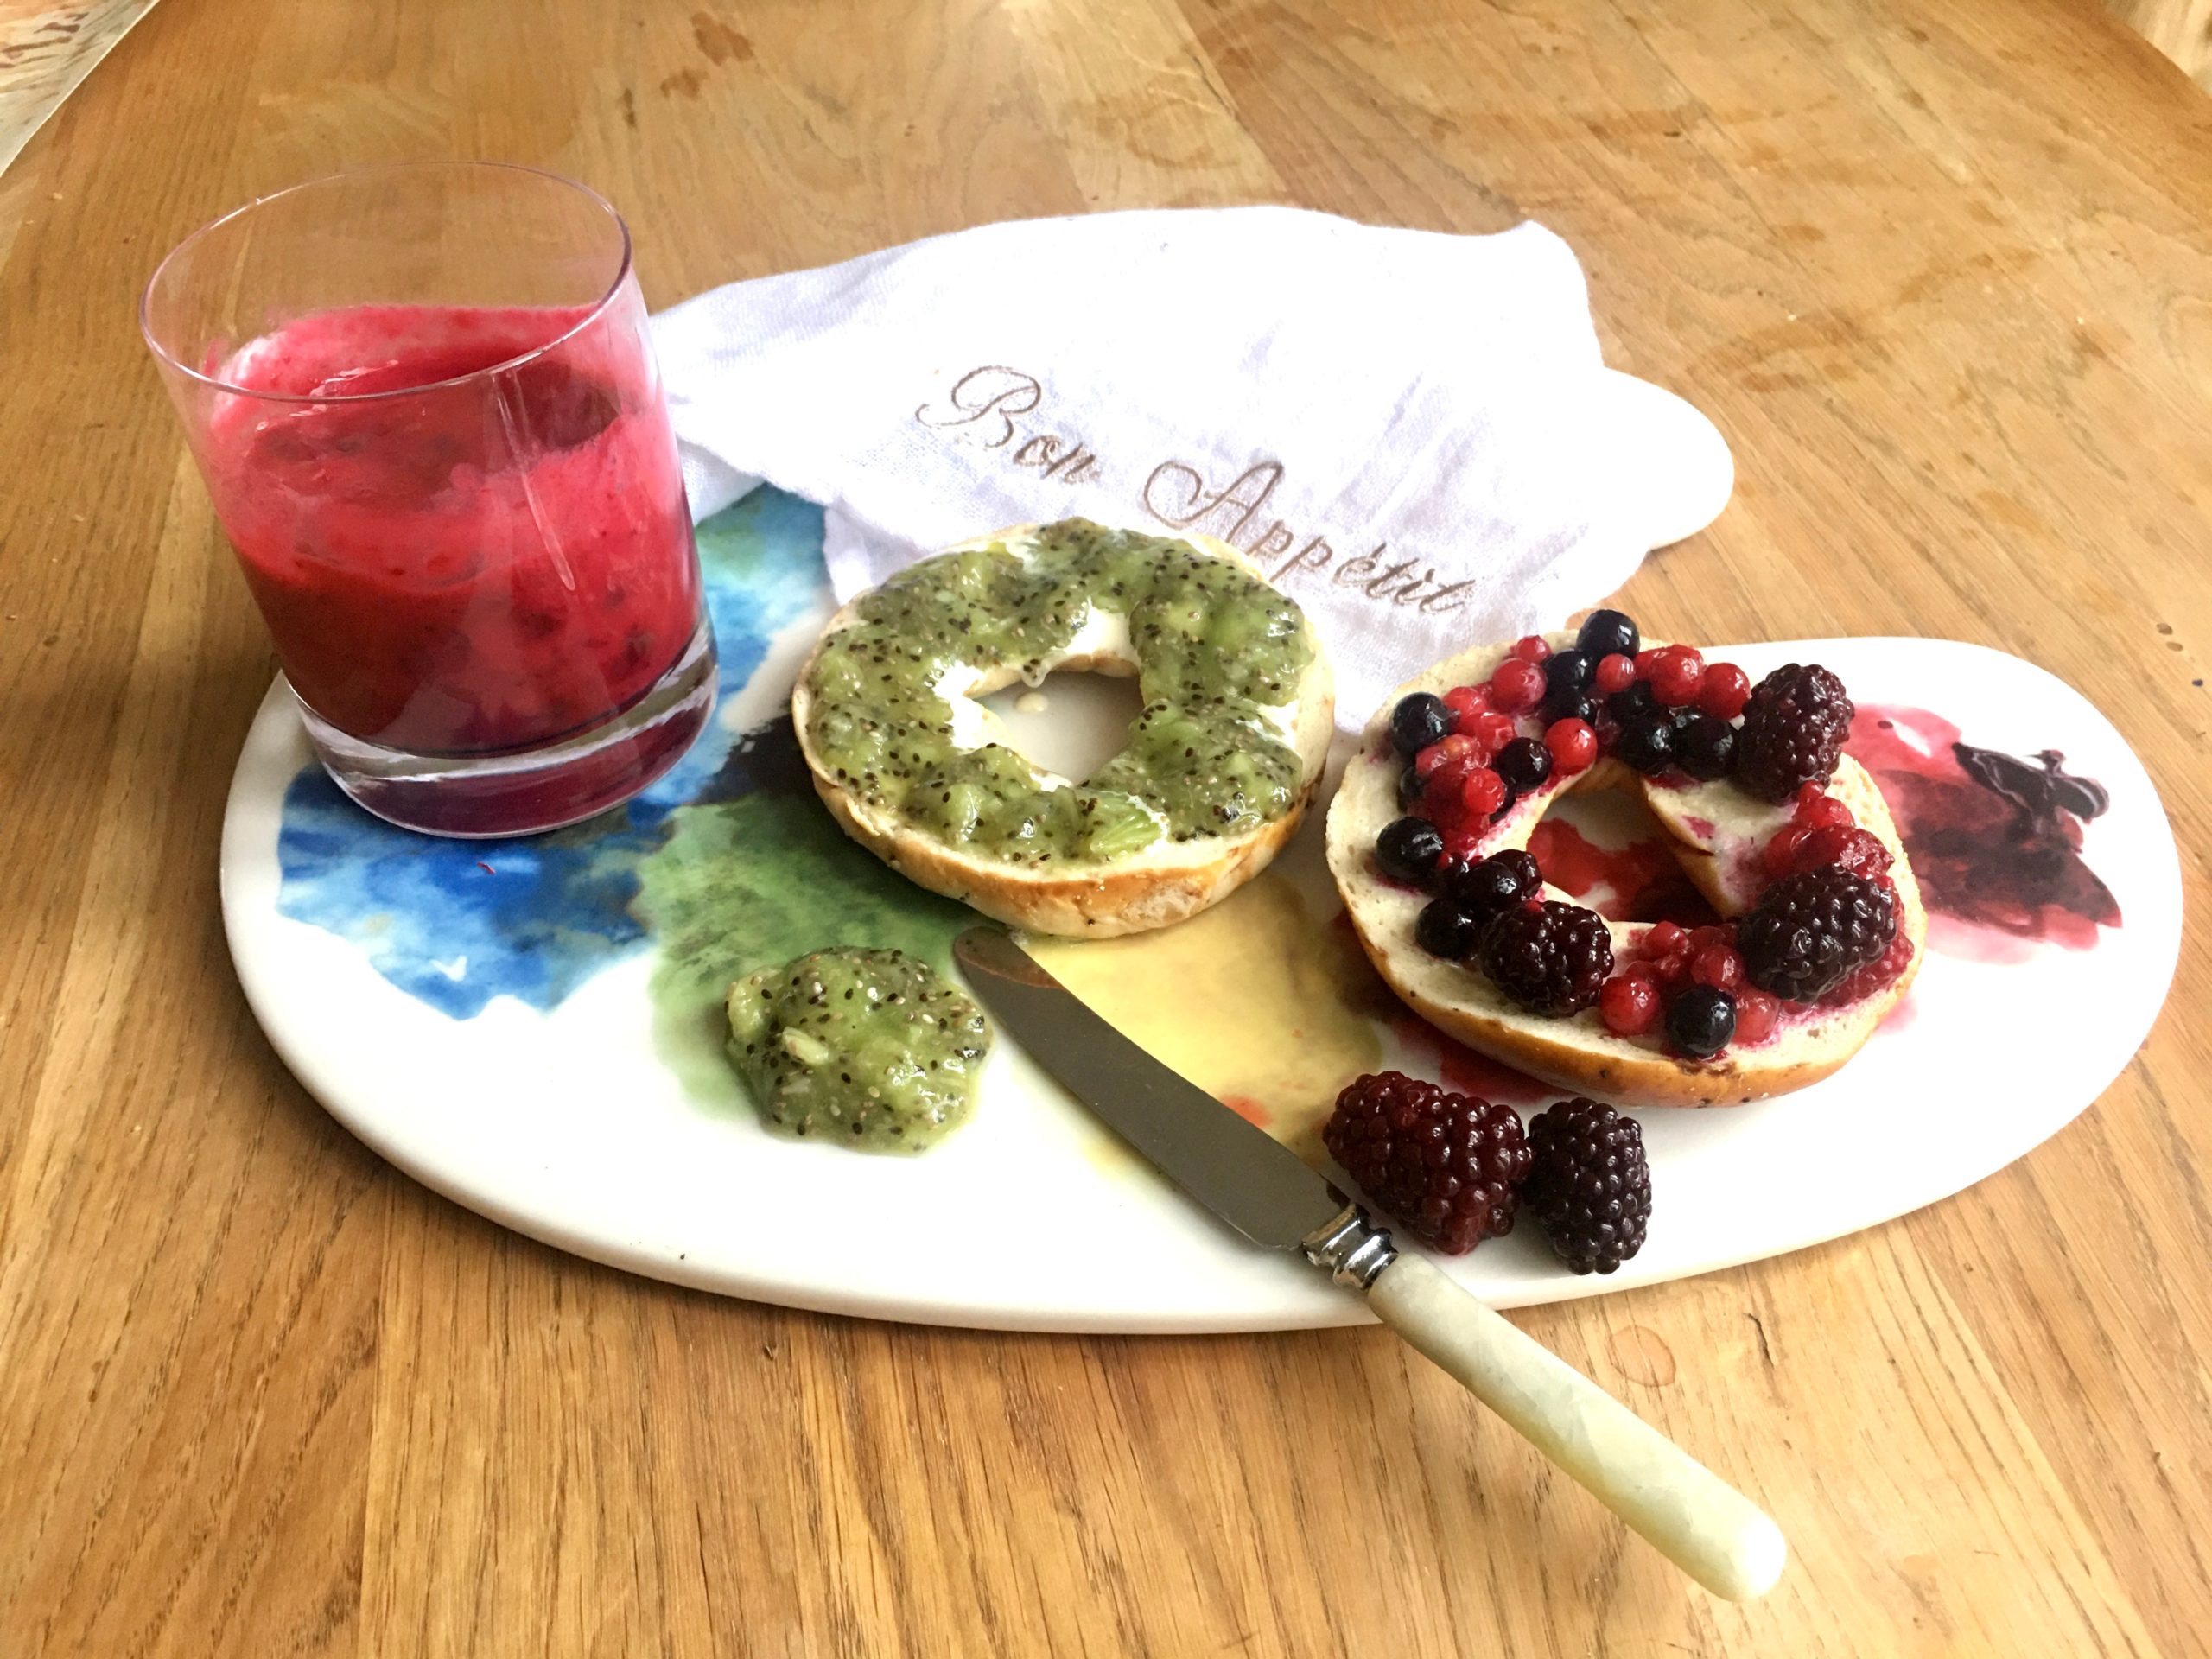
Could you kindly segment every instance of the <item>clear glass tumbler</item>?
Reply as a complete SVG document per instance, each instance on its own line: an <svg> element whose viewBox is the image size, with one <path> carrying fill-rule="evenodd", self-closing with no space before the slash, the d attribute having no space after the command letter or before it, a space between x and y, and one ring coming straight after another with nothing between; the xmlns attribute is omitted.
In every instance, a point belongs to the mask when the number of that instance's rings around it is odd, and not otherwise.
<svg viewBox="0 0 2212 1659"><path fill-rule="evenodd" d="M316 753L339 786L367 810L405 827L450 836L507 836L557 827L620 804L674 764L710 715L716 664L678 461L622 219L602 197L574 181L520 166L435 163L365 169L293 188L244 207L191 235L163 260L145 289L140 317L224 527L265 620Z"/></svg>

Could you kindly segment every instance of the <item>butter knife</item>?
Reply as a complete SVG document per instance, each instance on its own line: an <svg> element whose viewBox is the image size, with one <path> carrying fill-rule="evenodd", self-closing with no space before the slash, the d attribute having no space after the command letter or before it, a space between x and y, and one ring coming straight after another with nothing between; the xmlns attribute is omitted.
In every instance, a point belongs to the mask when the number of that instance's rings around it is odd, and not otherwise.
<svg viewBox="0 0 2212 1659"><path fill-rule="evenodd" d="M1056 981L1003 931L978 926L955 940L955 956L984 1006L1043 1069L1183 1190L1255 1245L1300 1253L1340 1284L1364 1294L1370 1309L1698 1582L1723 1598L1742 1601L1764 1593L1781 1575L1788 1550L1777 1524L1752 1503L1592 1382L1417 1255L1402 1254L1363 1210L1271 1137L1147 1053Z"/></svg>

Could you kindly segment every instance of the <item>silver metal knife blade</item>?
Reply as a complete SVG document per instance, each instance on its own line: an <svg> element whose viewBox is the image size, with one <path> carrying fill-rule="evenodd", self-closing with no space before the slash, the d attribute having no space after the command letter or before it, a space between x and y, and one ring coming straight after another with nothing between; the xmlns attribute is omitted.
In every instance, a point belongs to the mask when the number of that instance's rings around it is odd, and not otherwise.
<svg viewBox="0 0 2212 1659"><path fill-rule="evenodd" d="M977 926L957 938L953 952L982 1003L1033 1058L1156 1167L1247 1239L1271 1249L1297 1250L1344 1215L1351 1201L1282 1145L1135 1045L1055 979L1001 930Z"/></svg>

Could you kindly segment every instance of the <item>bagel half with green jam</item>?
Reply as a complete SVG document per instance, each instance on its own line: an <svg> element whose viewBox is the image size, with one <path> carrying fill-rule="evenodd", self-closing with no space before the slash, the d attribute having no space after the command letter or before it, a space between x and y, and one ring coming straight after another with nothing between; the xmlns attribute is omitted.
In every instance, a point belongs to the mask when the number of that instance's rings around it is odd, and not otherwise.
<svg viewBox="0 0 2212 1659"><path fill-rule="evenodd" d="M1104 938L1168 925L1217 903L1267 866L1298 826L1323 772L1333 720L1332 674L1311 621L1234 547L1212 537L1170 538L1072 520L999 531L921 561L851 601L831 619L798 674L791 704L800 747L820 795L845 831L912 880L1016 926L1064 937ZM1080 781L1051 773L993 737L993 719L976 700L1019 680L1034 687L1061 669L1136 677L1143 705L1121 751Z"/></svg>

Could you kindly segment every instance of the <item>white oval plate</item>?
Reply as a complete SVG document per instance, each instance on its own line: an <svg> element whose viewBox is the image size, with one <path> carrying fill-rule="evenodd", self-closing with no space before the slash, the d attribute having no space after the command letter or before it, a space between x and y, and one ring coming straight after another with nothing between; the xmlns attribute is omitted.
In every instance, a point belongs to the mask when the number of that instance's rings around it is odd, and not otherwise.
<svg viewBox="0 0 2212 1659"><path fill-rule="evenodd" d="M285 1063L341 1122L397 1166L498 1223L594 1260L709 1290L824 1311L973 1326L1063 1331L1198 1332L1313 1327L1363 1321L1364 1307L1301 1263L1251 1249L1178 1196L1004 1041L992 1057L975 1121L919 1159L886 1159L770 1136L741 1108L690 1093L654 1046L651 940L618 938L583 950L531 904L557 861L588 859L591 849L436 842L386 830L327 797L281 681L250 730L227 804L220 885L229 944L251 1007ZM1961 643L1855 639L1726 649L1754 677L1782 661L1817 659L1837 670L1859 702L1936 708L1974 743L2020 754L2052 747L2110 791L2110 811L2088 824L2084 856L2113 892L2125 921L2086 950L2029 946L2005 963L1932 951L1905 1008L1834 1078L1783 1100L1727 1110L1643 1113L1656 1196L1648 1244L1615 1276L1577 1278L1554 1262L1530 1225L1445 1265L1461 1282L1502 1307L1649 1284L1784 1252L1863 1228L1949 1195L2025 1154L2093 1102L2134 1053L2161 1005L2179 948L2180 893L2176 848L2150 779L2115 730L2074 690L2029 663ZM827 605L815 510L764 491L701 530L725 660L725 701L718 728L642 810L648 843L656 816L702 787L736 734L773 716ZM1318 856L1319 814L1279 867L1317 912L1336 908ZM1387 1061L1435 1075L1386 1039Z"/></svg>

